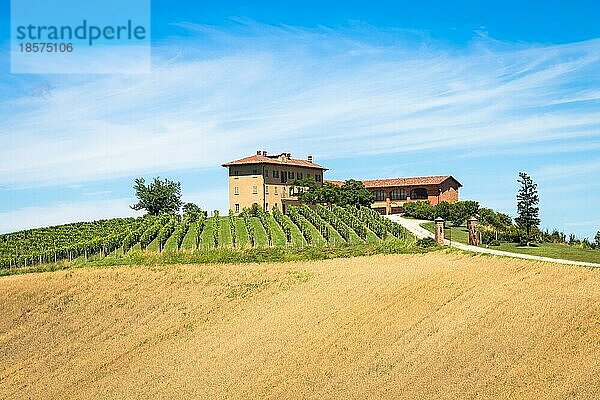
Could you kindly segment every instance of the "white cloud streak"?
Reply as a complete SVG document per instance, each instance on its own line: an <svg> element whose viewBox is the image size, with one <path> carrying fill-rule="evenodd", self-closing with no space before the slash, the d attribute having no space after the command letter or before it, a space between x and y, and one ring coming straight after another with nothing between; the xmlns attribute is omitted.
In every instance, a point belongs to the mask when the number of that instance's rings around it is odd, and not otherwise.
<svg viewBox="0 0 600 400"><path fill-rule="evenodd" d="M164 42L153 48L154 70L149 75L47 78L52 89L42 97L12 96L0 102L0 185L14 188L72 183L189 168L211 167L259 148L314 154L323 158L442 149L485 150L515 147L525 143L533 154L558 141L575 149L600 133L600 39L565 45L526 46L506 44L482 38L465 51L444 50L440 47L420 47L393 40L394 32L357 32L334 33L326 29L310 31L291 27L264 27L246 23L246 31L236 34L189 23L179 25L200 35L180 43ZM374 45L381 33L383 45Z"/></svg>
<svg viewBox="0 0 600 400"><path fill-rule="evenodd" d="M42 207L26 207L13 211L0 213L0 233L6 233L26 229L48 226L52 226L66 223L104 219L120 217L139 216L143 214L129 209L129 205L134 203L132 199L124 198L120 199L113 199L89 201L71 202L64 202Z"/></svg>

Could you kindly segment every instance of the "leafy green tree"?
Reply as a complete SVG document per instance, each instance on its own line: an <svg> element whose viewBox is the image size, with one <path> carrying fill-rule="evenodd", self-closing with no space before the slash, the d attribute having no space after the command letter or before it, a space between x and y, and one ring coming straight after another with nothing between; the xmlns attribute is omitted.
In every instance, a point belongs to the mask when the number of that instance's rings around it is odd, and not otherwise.
<svg viewBox="0 0 600 400"><path fill-rule="evenodd" d="M175 213L179 211L182 205L181 196L181 184L167 179L161 180L157 176L150 184L146 185L144 178L138 178L135 180L134 189L139 202L130 207L135 210L146 210L148 214L155 215L171 213Z"/></svg>
<svg viewBox="0 0 600 400"><path fill-rule="evenodd" d="M512 226L513 222L511 217L509 215L499 212L496 213L499 219L501 226L506 227Z"/></svg>
<svg viewBox="0 0 600 400"><path fill-rule="evenodd" d="M447 221L451 219L452 211L454 205L448 202L444 201L438 204L438 205L434 207L434 210L433 215L435 218L440 217Z"/></svg>
<svg viewBox="0 0 600 400"><path fill-rule="evenodd" d="M197 204L189 202L188 202L184 204L183 205L181 209L184 215L193 214L199 215L204 212Z"/></svg>
<svg viewBox="0 0 600 400"><path fill-rule="evenodd" d="M340 191L340 205L344 206L348 205L352 205L357 207L361 206L370 207L374 200L374 193L366 189L362 181L351 179L345 181L345 183L341 186Z"/></svg>
<svg viewBox="0 0 600 400"><path fill-rule="evenodd" d="M600 248L600 229L596 234L594 239L594 243L597 248Z"/></svg>
<svg viewBox="0 0 600 400"><path fill-rule="evenodd" d="M531 241L531 233L533 228L537 228L540 224L539 213L539 198L537 188L537 186L529 175L523 172L520 172L518 182L521 186L517 194L517 209L518 217L514 219L518 227L525 229L527 246L529 246Z"/></svg>
<svg viewBox="0 0 600 400"><path fill-rule="evenodd" d="M492 210L493 209L487 208L481 208L478 213L479 215L479 220L480 224L485 225L489 225L495 228L499 228L501 225L500 219L497 213Z"/></svg>
<svg viewBox="0 0 600 400"><path fill-rule="evenodd" d="M455 226L459 226L465 223L468 218L477 215L479 208L479 203L475 201L460 201L452 204L450 218L452 222Z"/></svg>
<svg viewBox="0 0 600 400"><path fill-rule="evenodd" d="M340 204L341 192L340 187L326 181L323 185L317 184L313 179L304 179L302 180L294 180L291 184L295 189L297 193L297 198L302 202L308 204Z"/></svg>
<svg viewBox="0 0 600 400"><path fill-rule="evenodd" d="M403 205L404 215L407 217L426 220L433 220L435 217L435 208L427 201L411 201Z"/></svg>

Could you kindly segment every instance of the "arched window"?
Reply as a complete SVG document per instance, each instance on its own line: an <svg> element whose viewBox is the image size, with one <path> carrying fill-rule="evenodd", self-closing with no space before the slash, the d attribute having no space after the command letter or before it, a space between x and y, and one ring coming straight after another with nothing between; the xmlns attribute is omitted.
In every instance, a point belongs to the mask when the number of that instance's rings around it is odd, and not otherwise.
<svg viewBox="0 0 600 400"><path fill-rule="evenodd" d="M407 197L406 190L402 188L398 189L396 189L391 191L390 195L390 199L393 200L406 200Z"/></svg>
<svg viewBox="0 0 600 400"><path fill-rule="evenodd" d="M427 189L423 188L416 188L411 191L411 200L427 200L428 198Z"/></svg>
<svg viewBox="0 0 600 400"><path fill-rule="evenodd" d="M385 195L385 191L381 190L377 190L376 192L375 190L375 201L385 201L386 197Z"/></svg>

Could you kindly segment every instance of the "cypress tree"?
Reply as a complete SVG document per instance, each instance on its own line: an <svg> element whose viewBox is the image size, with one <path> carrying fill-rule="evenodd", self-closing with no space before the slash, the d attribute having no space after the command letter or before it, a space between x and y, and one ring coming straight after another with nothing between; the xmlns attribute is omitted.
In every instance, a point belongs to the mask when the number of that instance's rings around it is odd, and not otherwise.
<svg viewBox="0 0 600 400"><path fill-rule="evenodd" d="M523 172L520 172L518 182L521 186L516 196L517 202L517 210L518 216L515 220L516 223L520 228L525 229L527 246L529 246L531 241L531 232L534 227L538 227L540 223L539 214L539 209L538 205L539 201L537 186L529 175Z"/></svg>

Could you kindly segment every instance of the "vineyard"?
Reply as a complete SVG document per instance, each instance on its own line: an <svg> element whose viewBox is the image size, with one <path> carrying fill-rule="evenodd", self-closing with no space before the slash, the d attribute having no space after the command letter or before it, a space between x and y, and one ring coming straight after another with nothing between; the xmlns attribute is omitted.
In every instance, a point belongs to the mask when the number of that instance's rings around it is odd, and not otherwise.
<svg viewBox="0 0 600 400"><path fill-rule="evenodd" d="M0 235L0 269L15 268L83 259L87 260L122 255L135 251L164 252L207 251L220 248L287 247L320 246L339 246L386 241L411 241L411 235L399 225L383 217L369 208L350 208L300 205L288 208L285 214L275 207L270 214L259 207L247 208L238 216L222 216L216 210L210 218L203 213L190 213L183 216L176 215L146 216L141 217L104 220L86 223L78 223L35 229Z"/></svg>

